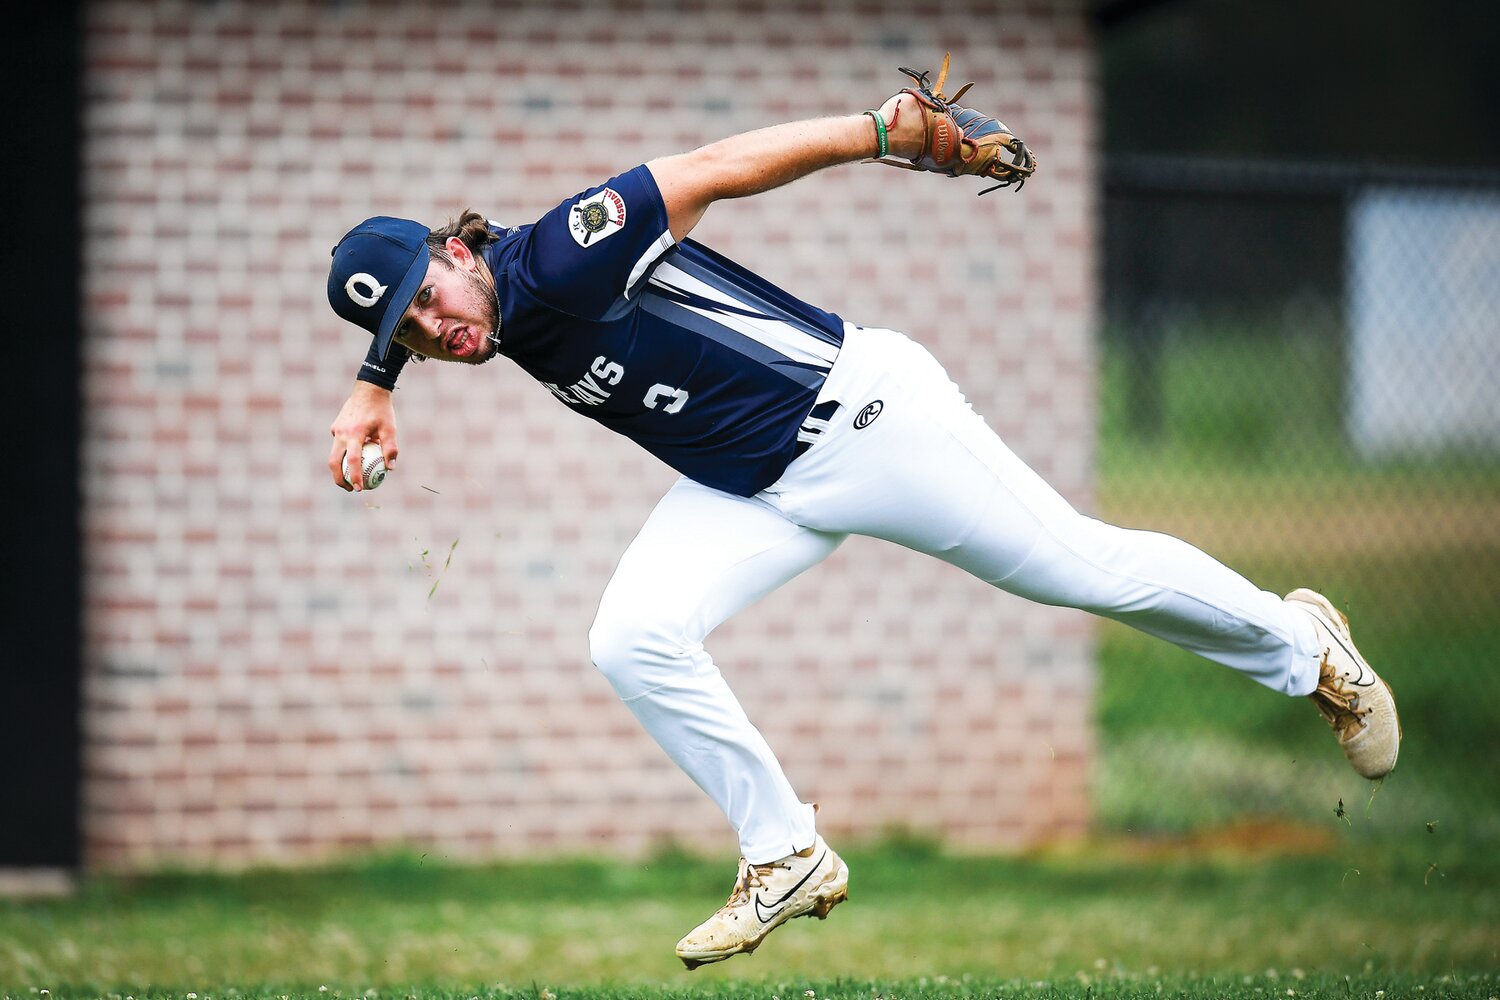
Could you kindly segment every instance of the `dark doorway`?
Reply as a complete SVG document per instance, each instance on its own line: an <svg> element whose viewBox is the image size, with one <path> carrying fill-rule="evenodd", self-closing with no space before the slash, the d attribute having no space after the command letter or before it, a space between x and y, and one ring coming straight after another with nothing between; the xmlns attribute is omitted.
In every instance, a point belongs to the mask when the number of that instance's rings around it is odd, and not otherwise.
<svg viewBox="0 0 1500 1000"><path fill-rule="evenodd" d="M24 7L3 42L8 112L3 191L6 197L4 256L6 349L1 363L8 416L5 422L5 586L0 666L0 868L73 868L79 864L80 726L80 491L79 487L81 292L81 5L63 2Z"/></svg>

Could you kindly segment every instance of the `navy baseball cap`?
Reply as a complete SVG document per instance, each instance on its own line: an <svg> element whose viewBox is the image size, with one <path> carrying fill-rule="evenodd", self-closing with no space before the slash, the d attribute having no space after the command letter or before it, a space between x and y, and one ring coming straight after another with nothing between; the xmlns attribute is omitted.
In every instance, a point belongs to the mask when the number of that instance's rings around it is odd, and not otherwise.
<svg viewBox="0 0 1500 1000"><path fill-rule="evenodd" d="M327 291L330 304L339 316L364 328L374 335L376 351L383 360L388 354L396 326L424 281L431 257L426 242L429 229L416 221L386 217L375 217L366 220L347 233L333 249Z"/></svg>

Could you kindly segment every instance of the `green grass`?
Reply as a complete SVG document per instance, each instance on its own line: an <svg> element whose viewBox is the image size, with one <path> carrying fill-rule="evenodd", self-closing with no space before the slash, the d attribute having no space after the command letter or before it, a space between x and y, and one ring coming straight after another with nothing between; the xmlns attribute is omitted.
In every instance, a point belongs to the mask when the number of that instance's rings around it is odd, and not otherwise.
<svg viewBox="0 0 1500 1000"><path fill-rule="evenodd" d="M44 987L55 997L90 995L316 995L323 984L340 995L531 995L533 986L564 996L802 996L807 988L822 996L1085 995L1090 983L1109 991L1202 990L1201 976L1228 988L1342 992L1345 974L1387 991L1403 983L1437 989L1500 969L1500 858L1470 859L1434 877L1418 863L1360 842L1330 820L1332 851L1314 856L1255 856L1202 843L1143 858L1137 844L1098 844L1086 849L1009 858L957 857L909 843L850 851L852 899L825 922L801 920L775 933L756 954L688 974L671 954L676 937L723 900L726 866L670 853L638 864L583 861L461 869L407 858L333 870L92 880L74 900L0 904L0 993L19 996ZM1491 977L1478 993L1449 995L1490 995L1498 984Z"/></svg>
<svg viewBox="0 0 1500 1000"><path fill-rule="evenodd" d="M1131 1000L1163 1000L1182 997L1214 997L1226 1000L1269 1000L1286 997L1307 1000L1345 1000L1352 997L1386 1000L1494 1000L1500 977L1490 974L1417 976L1399 975L1332 976L1299 974L1205 975L1119 974L1107 969L1080 973L1059 981L944 976L899 980L863 979L738 981L709 989L630 985L571 988L534 984L522 987L500 984L451 989L348 990L336 987L306 992L302 986L275 985L196 996L202 1000L289 1000L293 997L339 1000L380 997L440 1000L680 1000L712 997L718 1000L969 1000L975 998L1027 998L1031 1000L1090 1000L1102 996ZM117 1000L180 1000L194 994L173 990L146 989L133 994L108 992L97 995ZM48 998L89 995L53 992Z"/></svg>

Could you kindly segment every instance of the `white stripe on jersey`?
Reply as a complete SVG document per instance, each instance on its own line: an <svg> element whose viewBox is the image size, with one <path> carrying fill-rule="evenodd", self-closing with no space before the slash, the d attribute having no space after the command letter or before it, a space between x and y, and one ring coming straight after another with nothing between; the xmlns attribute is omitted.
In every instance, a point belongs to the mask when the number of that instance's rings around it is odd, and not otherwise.
<svg viewBox="0 0 1500 1000"><path fill-rule="evenodd" d="M708 311L683 302L678 304L720 325L733 330L797 362L831 366L839 352L839 346L816 338L783 321L735 312ZM735 298L727 292L688 274L666 260L652 274L649 283L694 294L739 310L755 312L754 307Z"/></svg>
<svg viewBox="0 0 1500 1000"><path fill-rule="evenodd" d="M670 230L666 230L653 242L634 264L626 282L623 292L624 297L628 299L632 290L645 272L660 256L675 245L675 241Z"/></svg>

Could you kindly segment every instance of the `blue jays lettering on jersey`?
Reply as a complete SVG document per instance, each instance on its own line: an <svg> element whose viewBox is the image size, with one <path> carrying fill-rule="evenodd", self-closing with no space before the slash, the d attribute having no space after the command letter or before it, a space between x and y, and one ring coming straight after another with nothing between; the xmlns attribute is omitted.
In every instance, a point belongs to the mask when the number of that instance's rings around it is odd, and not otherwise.
<svg viewBox="0 0 1500 1000"><path fill-rule="evenodd" d="M568 200L531 225L514 228L482 254L495 277L501 312L500 350L573 409L634 440L675 469L702 484L739 495L751 495L776 481L795 455L799 428L809 413L843 342L842 319L798 300L758 276L693 241L673 242L661 196L648 170L643 165Z"/></svg>

